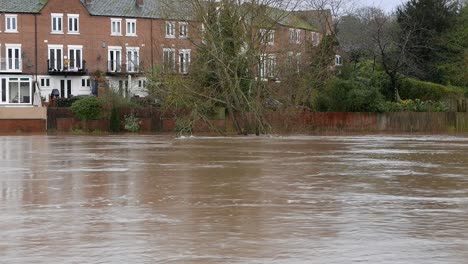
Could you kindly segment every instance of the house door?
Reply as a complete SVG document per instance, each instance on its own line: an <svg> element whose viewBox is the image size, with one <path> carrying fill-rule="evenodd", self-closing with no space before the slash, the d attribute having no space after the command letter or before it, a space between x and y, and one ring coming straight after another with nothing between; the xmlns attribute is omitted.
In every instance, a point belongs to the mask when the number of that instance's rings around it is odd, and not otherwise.
<svg viewBox="0 0 468 264"><path fill-rule="evenodd" d="M60 97L63 98L70 98L72 94L71 93L72 86L71 84L71 80L67 79L68 80L60 80Z"/></svg>

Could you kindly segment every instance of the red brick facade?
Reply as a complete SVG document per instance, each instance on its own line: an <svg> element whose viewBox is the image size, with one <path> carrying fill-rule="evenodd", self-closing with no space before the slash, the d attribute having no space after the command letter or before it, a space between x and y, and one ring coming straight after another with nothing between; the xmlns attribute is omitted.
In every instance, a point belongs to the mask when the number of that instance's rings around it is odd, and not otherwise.
<svg viewBox="0 0 468 264"><path fill-rule="evenodd" d="M180 53L188 53L187 58L196 56L196 43L200 42L201 23L170 20L158 18L136 17L120 17L91 15L85 4L78 0L50 0L41 10L34 13L11 13L17 17L17 32L7 32L7 13L0 15L0 59L2 67L0 71L0 105L31 104L36 81L43 97L47 97L53 89L58 89L62 97L91 93L94 77L101 72L113 88L129 95L145 95L144 89L145 71L154 65L163 65L164 51L173 51L175 71L184 73L188 70L180 62ZM279 25L274 34L274 42L265 50L265 63L270 59L275 59L275 64L286 61L292 56L297 57L305 53L306 44L311 42L314 33L309 30ZM171 23L175 26L174 37L166 37L166 23ZM138 0L132 0L140 8L145 8L144 1ZM187 25L187 37L181 35L180 31ZM290 40L290 30L295 34ZM8 51L8 47L19 48ZM15 58L18 65L13 65ZM21 82L18 78L23 78L24 83ZM28 81L29 87L25 86ZM15 99L19 95L20 99Z"/></svg>

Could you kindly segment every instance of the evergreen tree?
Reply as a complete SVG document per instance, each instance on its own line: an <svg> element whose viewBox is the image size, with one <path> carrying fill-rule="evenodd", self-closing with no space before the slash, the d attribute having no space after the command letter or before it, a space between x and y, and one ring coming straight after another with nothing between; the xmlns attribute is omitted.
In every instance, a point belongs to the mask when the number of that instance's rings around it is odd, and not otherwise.
<svg viewBox="0 0 468 264"><path fill-rule="evenodd" d="M457 1L447 0L411 0L398 8L396 13L397 17L397 21L401 29L401 37L406 38L410 35L410 40L408 44L408 52L409 58L412 62L409 66L409 72L416 77L426 80L440 82L440 77L437 73L435 63L435 59L440 49L437 44L439 37L444 34L455 24L457 12L459 6Z"/></svg>
<svg viewBox="0 0 468 264"><path fill-rule="evenodd" d="M443 49L438 55L438 68L442 74L444 84L447 84L468 87L468 9L468 4L461 11L457 18L456 22L447 34L443 35L440 40L439 45Z"/></svg>

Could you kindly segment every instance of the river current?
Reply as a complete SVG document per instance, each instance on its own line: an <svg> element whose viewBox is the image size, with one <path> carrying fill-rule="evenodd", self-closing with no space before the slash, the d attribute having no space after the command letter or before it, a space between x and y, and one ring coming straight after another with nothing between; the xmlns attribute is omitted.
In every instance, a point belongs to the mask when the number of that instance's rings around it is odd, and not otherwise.
<svg viewBox="0 0 468 264"><path fill-rule="evenodd" d="M0 136L0 263L289 263L340 264L347 263L396 264L468 264L468 137L442 136L337 136L243 137L218 138L202 137L175 138L168 136L123 135L118 136Z"/></svg>

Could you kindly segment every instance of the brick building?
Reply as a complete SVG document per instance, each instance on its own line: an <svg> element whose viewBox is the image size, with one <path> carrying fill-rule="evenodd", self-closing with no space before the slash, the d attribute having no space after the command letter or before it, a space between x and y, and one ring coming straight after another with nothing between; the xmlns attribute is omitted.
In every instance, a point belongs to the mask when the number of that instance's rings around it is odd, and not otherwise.
<svg viewBox="0 0 468 264"><path fill-rule="evenodd" d="M54 89L58 89L61 97L90 94L97 79L105 79L109 86L125 96L145 96L145 71L154 65L160 65L182 74L188 74L190 62L196 55L196 47L201 41L202 24L193 19L189 6L178 6L173 8L184 12L168 12L167 7L158 0L34 0L25 1L3 0L0 4L0 106L25 106L32 105L34 92L38 89L45 98ZM318 45L322 35L328 32L321 30L297 16L290 15L278 22L278 26L273 30L259 29L260 34L265 34L266 53L261 56L259 66L259 76L265 79L276 78L277 63L286 61L300 63L306 44ZM173 2L174 5L183 5L182 2Z"/></svg>

